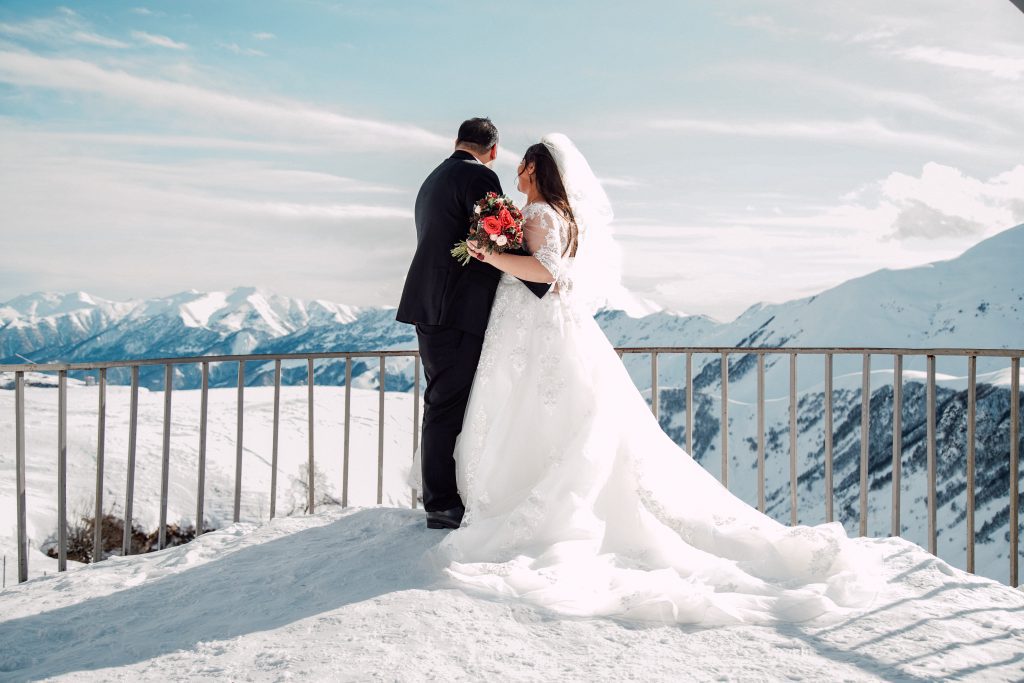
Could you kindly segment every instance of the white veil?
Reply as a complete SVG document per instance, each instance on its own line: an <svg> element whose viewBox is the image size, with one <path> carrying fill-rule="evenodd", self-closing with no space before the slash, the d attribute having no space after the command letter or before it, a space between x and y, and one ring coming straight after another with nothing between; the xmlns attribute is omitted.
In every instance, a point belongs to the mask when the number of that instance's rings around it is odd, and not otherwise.
<svg viewBox="0 0 1024 683"><path fill-rule="evenodd" d="M571 290L573 306L591 315L607 303L609 298L620 286L622 273L621 252L613 237L611 227L613 212L608 197L584 156L565 134L551 133L542 137L541 141L551 153L556 163L579 230L579 245L566 281L559 288Z"/></svg>

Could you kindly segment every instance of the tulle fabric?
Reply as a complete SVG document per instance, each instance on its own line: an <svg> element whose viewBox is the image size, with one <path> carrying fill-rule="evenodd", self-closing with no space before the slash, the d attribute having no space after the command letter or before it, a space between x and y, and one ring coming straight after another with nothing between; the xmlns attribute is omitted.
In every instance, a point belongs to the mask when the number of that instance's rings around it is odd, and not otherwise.
<svg viewBox="0 0 1024 683"><path fill-rule="evenodd" d="M840 523L787 528L732 495L663 432L594 318L577 314L564 294L538 299L517 281L505 275L499 285L456 453L458 485L467 510L462 528L450 533L437 548L437 558L452 578L481 590L521 599L561 613L578 616L611 616L663 623L720 624L803 620L869 605L876 592L881 561L868 542L850 541ZM560 269L571 274L571 258Z"/></svg>

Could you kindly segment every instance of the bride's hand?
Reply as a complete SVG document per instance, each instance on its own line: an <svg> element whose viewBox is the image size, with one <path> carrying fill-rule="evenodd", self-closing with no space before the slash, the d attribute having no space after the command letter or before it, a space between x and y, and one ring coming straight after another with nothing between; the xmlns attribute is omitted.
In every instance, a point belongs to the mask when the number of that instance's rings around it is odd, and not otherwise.
<svg viewBox="0 0 1024 683"><path fill-rule="evenodd" d="M486 249L480 247L477 241L473 240L467 240L467 248L470 254L476 259L486 263L493 258L494 254L489 253Z"/></svg>

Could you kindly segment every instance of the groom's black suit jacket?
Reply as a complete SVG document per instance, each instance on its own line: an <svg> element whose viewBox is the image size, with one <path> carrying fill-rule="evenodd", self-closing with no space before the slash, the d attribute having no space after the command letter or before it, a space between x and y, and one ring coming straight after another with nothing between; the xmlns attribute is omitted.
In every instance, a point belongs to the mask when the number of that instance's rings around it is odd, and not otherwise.
<svg viewBox="0 0 1024 683"><path fill-rule="evenodd" d="M459 150L439 165L422 184L415 203L415 222L417 234L417 248L406 278L396 318L399 322L448 326L480 336L484 335L501 272L492 266L473 259L464 267L449 253L453 246L467 236L475 203L489 192L503 193L497 175L467 152ZM548 284L523 282L539 297L550 288Z"/></svg>

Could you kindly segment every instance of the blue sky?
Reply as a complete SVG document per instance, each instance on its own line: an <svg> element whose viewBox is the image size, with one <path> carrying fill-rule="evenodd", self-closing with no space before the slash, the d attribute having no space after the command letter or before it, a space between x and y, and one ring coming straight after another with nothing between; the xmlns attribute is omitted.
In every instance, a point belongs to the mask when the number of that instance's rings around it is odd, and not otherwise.
<svg viewBox="0 0 1024 683"><path fill-rule="evenodd" d="M355 304L395 304L413 247L411 205L420 180L449 151L458 122L471 115L491 115L501 130L503 148L496 170L511 193L517 154L547 131L562 131L574 138L610 191L625 257L625 284L639 295L676 310L729 320L754 302L799 298L882 267L901 268L955 256L971 244L1024 221L1024 17L1008 0L863 0L853 3L782 0L587 2L279 2L47 3L5 0L0 6L0 243L3 247L0 300L36 290L83 290L116 300L255 284L283 294Z"/></svg>

